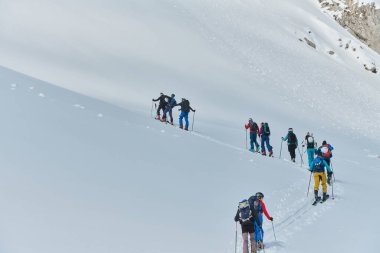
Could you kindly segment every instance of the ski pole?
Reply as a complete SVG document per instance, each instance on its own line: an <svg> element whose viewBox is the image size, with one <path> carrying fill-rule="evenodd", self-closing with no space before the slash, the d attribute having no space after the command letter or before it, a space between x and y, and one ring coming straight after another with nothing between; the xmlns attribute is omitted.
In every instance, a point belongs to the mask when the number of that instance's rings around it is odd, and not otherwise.
<svg viewBox="0 0 380 253"><path fill-rule="evenodd" d="M152 111L153 113L153 107L154 101L152 101L151 109L150 114L153 119Z"/></svg>
<svg viewBox="0 0 380 253"><path fill-rule="evenodd" d="M274 227L273 221L271 221L272 223L272 227L274 235L275 241L277 241Z"/></svg>
<svg viewBox="0 0 380 253"><path fill-rule="evenodd" d="M310 185L311 182L312 172L310 172L309 185L308 186L307 197L308 197Z"/></svg>
<svg viewBox="0 0 380 253"><path fill-rule="evenodd" d="M279 159L281 159L282 148L283 140L281 138L281 145L280 152Z"/></svg>
<svg viewBox="0 0 380 253"><path fill-rule="evenodd" d="M301 168L303 164L303 159L299 148L297 145L297 148L299 152L301 160Z"/></svg>
<svg viewBox="0 0 380 253"><path fill-rule="evenodd" d="M192 126L192 130L190 131L193 131L194 124L195 112L194 110L193 117Z"/></svg>
<svg viewBox="0 0 380 253"><path fill-rule="evenodd" d="M261 240L262 245L262 249L264 253L265 253L265 250L263 236L263 230L264 229L260 228L261 237L262 241Z"/></svg>
<svg viewBox="0 0 380 253"><path fill-rule="evenodd" d="M333 169L333 165L331 160L330 162L332 171L333 170L334 171ZM335 175L334 174L336 173L333 172L333 180L335 183Z"/></svg>
<svg viewBox="0 0 380 253"><path fill-rule="evenodd" d="M330 182L332 183L332 198L334 201L334 181Z"/></svg>
<svg viewBox="0 0 380 253"><path fill-rule="evenodd" d="M248 131L246 128L246 149L248 149Z"/></svg>
<svg viewBox="0 0 380 253"><path fill-rule="evenodd" d="M235 237L235 253L237 252L237 225L238 227L237 222L236 223Z"/></svg>

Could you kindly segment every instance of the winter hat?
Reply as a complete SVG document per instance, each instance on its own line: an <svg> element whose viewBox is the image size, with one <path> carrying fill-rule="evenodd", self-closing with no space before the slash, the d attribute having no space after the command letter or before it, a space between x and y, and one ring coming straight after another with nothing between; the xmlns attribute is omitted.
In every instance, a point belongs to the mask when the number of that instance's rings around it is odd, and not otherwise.
<svg viewBox="0 0 380 253"><path fill-rule="evenodd" d="M160 95L164 95L164 93L162 92L160 92Z"/></svg>
<svg viewBox="0 0 380 253"><path fill-rule="evenodd" d="M171 94L171 97L175 97L175 94Z"/></svg>
<svg viewBox="0 0 380 253"><path fill-rule="evenodd" d="M293 128L289 128L288 130L289 132L293 132Z"/></svg>
<svg viewBox="0 0 380 253"><path fill-rule="evenodd" d="M252 118L249 118L249 122L252 122L253 121Z"/></svg>
<svg viewBox="0 0 380 253"><path fill-rule="evenodd" d="M260 192L257 192L256 195L257 198L262 199L264 198L264 194Z"/></svg>
<svg viewBox="0 0 380 253"><path fill-rule="evenodd" d="M325 139L322 143L322 145L326 145L327 143Z"/></svg>

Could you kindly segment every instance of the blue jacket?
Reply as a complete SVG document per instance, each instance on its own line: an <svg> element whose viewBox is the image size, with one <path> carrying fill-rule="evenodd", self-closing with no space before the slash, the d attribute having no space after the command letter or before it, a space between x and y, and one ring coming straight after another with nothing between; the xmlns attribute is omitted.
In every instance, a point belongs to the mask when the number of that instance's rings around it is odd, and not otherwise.
<svg viewBox="0 0 380 253"><path fill-rule="evenodd" d="M326 167L328 172L332 172L332 170L325 160L324 159L320 157L316 157L310 164L309 171L314 172L324 172Z"/></svg>
<svg viewBox="0 0 380 253"><path fill-rule="evenodd" d="M295 134L292 132L294 134L295 138L295 143L293 143L289 142L289 131L288 134L284 137L282 137L283 142L284 141L288 141L288 145L293 144L295 144L298 148L298 140Z"/></svg>

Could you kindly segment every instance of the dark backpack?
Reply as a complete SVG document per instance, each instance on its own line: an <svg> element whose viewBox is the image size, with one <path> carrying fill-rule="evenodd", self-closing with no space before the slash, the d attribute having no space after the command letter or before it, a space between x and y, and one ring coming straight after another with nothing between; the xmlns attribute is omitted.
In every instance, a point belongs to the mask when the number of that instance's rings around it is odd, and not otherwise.
<svg viewBox="0 0 380 253"><path fill-rule="evenodd" d="M297 139L295 134L293 132L289 132L288 135L288 143L291 144L295 144L297 143Z"/></svg>
<svg viewBox="0 0 380 253"><path fill-rule="evenodd" d="M250 128L251 131L256 132L258 130L258 126L256 122L252 122Z"/></svg>
<svg viewBox="0 0 380 253"><path fill-rule="evenodd" d="M314 172L322 172L324 171L324 167L323 160L321 158L317 157L314 161L313 173Z"/></svg>
<svg viewBox="0 0 380 253"><path fill-rule="evenodd" d="M184 100L183 102L182 100L181 107L181 111L185 112L189 112L190 110L190 105L189 100Z"/></svg>
<svg viewBox="0 0 380 253"><path fill-rule="evenodd" d="M240 202L239 203L239 207L238 205L239 210L239 214L242 224L246 224L250 222L252 217L253 217L252 214L251 208L249 203L248 200L244 200Z"/></svg>
<svg viewBox="0 0 380 253"><path fill-rule="evenodd" d="M269 136L270 134L270 129L268 123L264 123L263 130L264 134Z"/></svg>
<svg viewBox="0 0 380 253"><path fill-rule="evenodd" d="M261 203L260 202L256 195L252 195L254 196L251 196L248 200L249 203L252 208L259 214L263 212Z"/></svg>

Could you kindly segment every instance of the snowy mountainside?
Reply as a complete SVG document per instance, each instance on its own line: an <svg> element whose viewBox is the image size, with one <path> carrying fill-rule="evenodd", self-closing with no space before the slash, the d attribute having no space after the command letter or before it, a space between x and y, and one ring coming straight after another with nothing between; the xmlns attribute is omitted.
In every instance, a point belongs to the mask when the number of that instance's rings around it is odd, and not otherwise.
<svg viewBox="0 0 380 253"><path fill-rule="evenodd" d="M319 3L313 0L301 1L291 0L285 2L271 1L182 1L178 0L150 1L111 1L106 5L100 1L69 1L61 2L44 0L15 2L2 0L0 31L0 64L57 85L113 103L135 111L147 112L150 108L150 98L162 91L188 98L198 109L198 118L211 121L217 120L237 127L241 119L253 113L255 117L264 119L281 128L288 128L283 119L295 122L301 117L315 127L332 129L340 132L344 126L345 132L355 136L369 135L380 140L379 117L371 117L379 114L379 76L365 71L362 64L379 63L379 55L366 47L321 11ZM304 37L316 43L316 49L311 48L304 41ZM270 116L282 110L281 118ZM345 50L345 46L350 40L352 48ZM365 110L359 110L358 104L365 106ZM85 14L81 11L86 6ZM320 118L326 119L322 124Z"/></svg>

